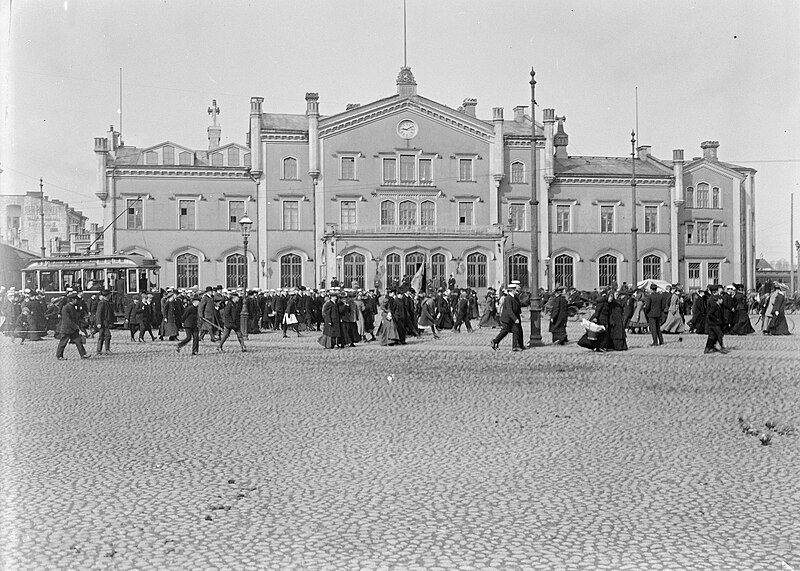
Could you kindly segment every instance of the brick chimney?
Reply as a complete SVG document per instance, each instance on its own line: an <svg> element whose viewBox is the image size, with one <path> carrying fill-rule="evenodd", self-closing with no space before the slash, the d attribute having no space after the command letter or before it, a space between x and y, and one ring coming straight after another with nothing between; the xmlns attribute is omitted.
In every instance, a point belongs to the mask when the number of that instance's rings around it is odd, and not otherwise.
<svg viewBox="0 0 800 571"><path fill-rule="evenodd" d="M651 151L652 147L648 145L642 145L637 147L637 158L641 160L645 160L651 155Z"/></svg>
<svg viewBox="0 0 800 571"><path fill-rule="evenodd" d="M463 111L466 115L473 117L477 117L476 116L477 99L473 98L465 98L462 103Z"/></svg>
<svg viewBox="0 0 800 571"><path fill-rule="evenodd" d="M705 141L701 143L701 148L703 152L703 158L712 161L718 161L717 150L719 146L719 141Z"/></svg>
<svg viewBox="0 0 800 571"><path fill-rule="evenodd" d="M514 116L514 121L520 123L524 121L525 112L528 106L517 106L513 108Z"/></svg>

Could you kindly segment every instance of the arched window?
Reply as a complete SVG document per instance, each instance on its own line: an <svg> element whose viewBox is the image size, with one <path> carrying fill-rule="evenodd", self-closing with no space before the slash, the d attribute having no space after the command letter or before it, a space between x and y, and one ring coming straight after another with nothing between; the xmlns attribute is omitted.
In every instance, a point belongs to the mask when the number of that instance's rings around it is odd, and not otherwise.
<svg viewBox="0 0 800 571"><path fill-rule="evenodd" d="M294 180L298 179L298 170L297 159L293 157L287 157L283 159L283 165L282 178L285 180Z"/></svg>
<svg viewBox="0 0 800 571"><path fill-rule="evenodd" d="M420 206L420 225L430 227L435 226L436 222L436 214L435 203L432 201L423 201Z"/></svg>
<svg viewBox="0 0 800 571"><path fill-rule="evenodd" d="M222 167L223 165L223 157L222 153L216 152L218 153L213 153L211 156L212 166L215 167Z"/></svg>
<svg viewBox="0 0 800 571"><path fill-rule="evenodd" d="M344 256L343 261L343 280L342 284L347 287L364 289L365 263L365 256L361 254L353 252Z"/></svg>
<svg viewBox="0 0 800 571"><path fill-rule="evenodd" d="M228 161L227 166L239 166L239 149L234 147L230 147L227 152L228 157Z"/></svg>
<svg viewBox="0 0 800 571"><path fill-rule="evenodd" d="M175 165L175 148L171 146L165 146L162 151L163 157L163 165Z"/></svg>
<svg viewBox="0 0 800 571"><path fill-rule="evenodd" d="M521 287L528 287L528 256L521 254L515 254L508 257L508 270L509 280L512 281L516 280L520 282Z"/></svg>
<svg viewBox="0 0 800 571"><path fill-rule="evenodd" d="M574 258L567 254L562 254L554 258L554 285L568 288L575 287L574 272Z"/></svg>
<svg viewBox="0 0 800 571"><path fill-rule="evenodd" d="M425 263L425 254L418 252L414 252L406 255L405 260L405 276L412 278L420 267Z"/></svg>
<svg viewBox="0 0 800 571"><path fill-rule="evenodd" d="M467 256L467 287L472 288L483 288L487 287L487 256L481 253L472 253Z"/></svg>
<svg viewBox="0 0 800 571"><path fill-rule="evenodd" d="M611 254L602 255L598 260L598 284L600 288L613 287L618 283L617 278L617 257Z"/></svg>
<svg viewBox="0 0 800 571"><path fill-rule="evenodd" d="M711 208L717 209L721 208L720 191L719 187L713 187L711 197Z"/></svg>
<svg viewBox="0 0 800 571"><path fill-rule="evenodd" d="M226 259L226 288L240 288L245 287L245 281L246 269L245 256L242 254L231 254Z"/></svg>
<svg viewBox="0 0 800 571"><path fill-rule="evenodd" d="M199 261L198 256L190 253L184 253L176 257L176 284L178 288L190 288L199 284Z"/></svg>
<svg viewBox="0 0 800 571"><path fill-rule="evenodd" d="M444 254L440 253L436 253L431 256L431 274L429 282L435 288L446 287L446 258Z"/></svg>
<svg viewBox="0 0 800 571"><path fill-rule="evenodd" d="M300 256L296 254L286 254L280 257L280 287L284 288L297 287L302 285L302 261Z"/></svg>
<svg viewBox="0 0 800 571"><path fill-rule="evenodd" d="M700 208L709 208L709 185L706 183L698 183L696 188L695 199L695 207Z"/></svg>
<svg viewBox="0 0 800 571"><path fill-rule="evenodd" d="M685 202L685 206L688 207L694 207L694 188L690 186L686 188Z"/></svg>
<svg viewBox="0 0 800 571"><path fill-rule="evenodd" d="M395 225L395 202L388 200L381 202L380 219L381 225Z"/></svg>
<svg viewBox="0 0 800 571"><path fill-rule="evenodd" d="M409 201L402 201L399 206L399 224L402 226L407 226L416 225L417 221L417 206L415 202Z"/></svg>
<svg viewBox="0 0 800 571"><path fill-rule="evenodd" d="M521 183L525 183L525 170L524 163L517 161L511 164L511 183L514 184Z"/></svg>
<svg viewBox="0 0 800 571"><path fill-rule="evenodd" d="M642 267L643 271L642 273L643 279L661 279L661 258L657 255L650 255L644 256L642 260Z"/></svg>
<svg viewBox="0 0 800 571"><path fill-rule="evenodd" d="M386 255L386 283L387 287L396 287L400 285L401 275L400 276L401 268L401 264L400 255L395 253Z"/></svg>

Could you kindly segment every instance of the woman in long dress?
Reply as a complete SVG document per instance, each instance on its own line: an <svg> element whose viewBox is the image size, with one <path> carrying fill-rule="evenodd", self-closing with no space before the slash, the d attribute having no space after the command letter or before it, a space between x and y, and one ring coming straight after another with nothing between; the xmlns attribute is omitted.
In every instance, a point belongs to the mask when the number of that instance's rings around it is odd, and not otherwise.
<svg viewBox="0 0 800 571"><path fill-rule="evenodd" d="M790 335L785 314L786 298L784 293L779 284L774 284L764 316L764 334L769 335Z"/></svg>
<svg viewBox="0 0 800 571"><path fill-rule="evenodd" d="M485 297L485 305L483 314L480 319L479 326L480 328L487 327L495 328L500 327L498 315L497 301L494 290L490 288Z"/></svg>
<svg viewBox="0 0 800 571"><path fill-rule="evenodd" d="M342 335L342 323L339 310L338 295L336 292L332 292L329 297L322 306L323 331L318 341L324 348L330 349L343 346Z"/></svg>
<svg viewBox="0 0 800 571"><path fill-rule="evenodd" d="M388 305L388 299L384 297L381 300L379 307L380 324L376 336L380 345L385 346L391 346L400 343L401 339L398 333L396 324Z"/></svg>
<svg viewBox="0 0 800 571"><path fill-rule="evenodd" d="M683 317L680 311L680 307L681 297L678 289L674 288L671 293L670 303L669 305L667 317L664 323L661 327L662 332L669 333L684 333L685 327Z"/></svg>
<svg viewBox="0 0 800 571"><path fill-rule="evenodd" d="M751 323L748 308L748 301L744 291L744 284L735 284L737 289L733 299L734 301L734 323L730 334L739 335L747 335L755 331Z"/></svg>
<svg viewBox="0 0 800 571"><path fill-rule="evenodd" d="M645 333L649 327L644 309L644 295L642 290L637 289L634 294L634 309L630 320L628 323L628 328L631 333Z"/></svg>
<svg viewBox="0 0 800 571"><path fill-rule="evenodd" d="M604 331L598 334L597 340L590 340L587 332L578 342L579 346L602 352L611 351L624 351L628 349L624 325L623 308L619 302L615 291L612 289L602 294L595 307L595 312L589 320L605 327Z"/></svg>

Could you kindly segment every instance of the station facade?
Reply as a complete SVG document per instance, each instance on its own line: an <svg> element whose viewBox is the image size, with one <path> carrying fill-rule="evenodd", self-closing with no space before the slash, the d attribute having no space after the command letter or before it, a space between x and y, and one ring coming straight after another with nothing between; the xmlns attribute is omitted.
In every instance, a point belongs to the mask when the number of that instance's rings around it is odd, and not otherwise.
<svg viewBox="0 0 800 571"><path fill-rule="evenodd" d="M197 151L167 141L145 148L124 146L112 128L108 136L95 139L98 174L98 195L104 206L104 222L113 236L104 241L106 252L137 253L159 259L162 285L185 287L221 284L231 288L244 283L264 289L328 285L334 277L345 286L382 289L409 279L424 264L429 283L439 287L454 279L458 287L470 287L481 292L515 279L527 285L531 264L531 207L538 208L539 284L550 289L559 284L589 290L632 281L634 263L637 277L661 279L696 289L710 283L755 283L754 228L755 170L718 161L716 141L701 143L702 156L686 160L682 149L674 149L671 160L657 159L646 145L638 147L635 157L570 156L563 118L547 107L535 126L526 106L517 106L509 113L496 106L488 119L477 118L477 100L467 98L457 110L421 96L410 68L402 67L397 77L394 95L363 105L351 104L339 112L323 116L318 93L306 93L304 114L281 114L265 111L263 98L251 97L249 134L244 144L220 145L214 102L207 150ZM254 221L246 258L243 251L239 222L245 215ZM632 237L634 207L637 231L635 260ZM535 186L532 182L532 140L535 148ZM636 205L630 202L635 167Z"/></svg>

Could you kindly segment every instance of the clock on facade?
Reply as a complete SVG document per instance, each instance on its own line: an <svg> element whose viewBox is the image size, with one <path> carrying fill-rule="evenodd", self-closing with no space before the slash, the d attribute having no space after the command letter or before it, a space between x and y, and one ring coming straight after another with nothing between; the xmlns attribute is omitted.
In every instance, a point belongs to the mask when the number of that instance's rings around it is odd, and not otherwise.
<svg viewBox="0 0 800 571"><path fill-rule="evenodd" d="M418 131L418 127L414 121L409 119L405 119L398 123L397 128L397 132L400 137L406 139L410 139L416 136Z"/></svg>

